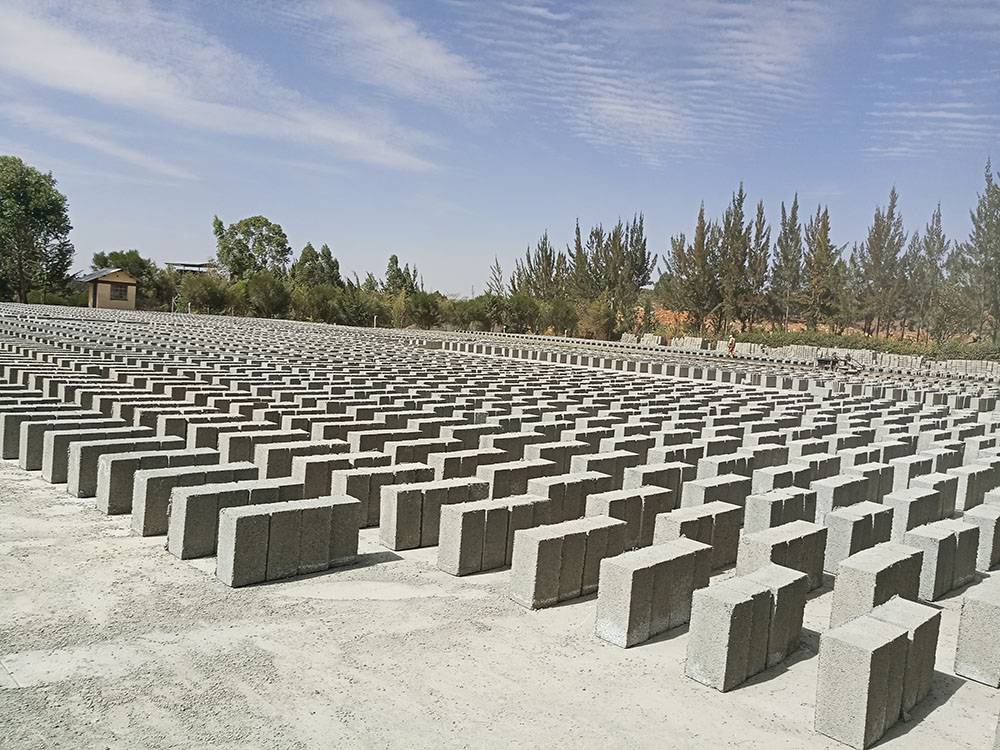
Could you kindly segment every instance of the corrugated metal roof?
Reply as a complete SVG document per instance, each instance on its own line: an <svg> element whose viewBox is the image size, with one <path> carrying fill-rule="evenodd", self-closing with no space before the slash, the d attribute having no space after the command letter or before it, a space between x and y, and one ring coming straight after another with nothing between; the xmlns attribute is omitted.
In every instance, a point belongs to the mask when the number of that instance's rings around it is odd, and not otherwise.
<svg viewBox="0 0 1000 750"><path fill-rule="evenodd" d="M115 272L122 271L122 268L104 268L96 270L84 275L78 275L76 281L84 283L96 280Z"/></svg>

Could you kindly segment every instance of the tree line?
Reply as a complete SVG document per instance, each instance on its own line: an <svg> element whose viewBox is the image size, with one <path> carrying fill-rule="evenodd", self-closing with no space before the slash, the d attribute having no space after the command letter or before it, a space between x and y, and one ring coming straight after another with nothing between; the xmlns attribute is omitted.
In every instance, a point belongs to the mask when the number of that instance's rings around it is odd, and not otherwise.
<svg viewBox="0 0 1000 750"><path fill-rule="evenodd" d="M832 243L829 209L821 204L802 222L797 194L789 207L782 203L775 242L761 201L749 217L742 183L734 194L720 221L707 219L702 203L690 242L683 233L672 237L665 270L656 284L656 298L664 306L687 314L691 331L723 333L764 328L786 330L798 323L813 331L823 327L838 335L851 329L872 337L941 341L960 336L975 341L988 337L996 342L1000 336L1000 185L987 160L984 189L970 213L972 229L966 241L950 240L943 231L940 204L921 228L905 230L895 187L890 190L886 204L877 206L865 239L850 246Z"/></svg>

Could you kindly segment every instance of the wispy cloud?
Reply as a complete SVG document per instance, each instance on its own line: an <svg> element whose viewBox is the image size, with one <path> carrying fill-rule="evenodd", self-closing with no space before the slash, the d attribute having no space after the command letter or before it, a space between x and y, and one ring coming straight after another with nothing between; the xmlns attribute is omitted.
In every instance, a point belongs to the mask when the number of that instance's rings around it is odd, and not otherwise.
<svg viewBox="0 0 1000 750"><path fill-rule="evenodd" d="M430 137L397 124L387 114L359 111L348 113L310 100L307 96L274 80L261 65L242 56L185 18L158 11L141 2L106 0L87 4L53 2L48 4L0 7L0 73L25 84L76 96L111 108L138 113L160 124L170 123L203 132L270 139L324 147L344 159L398 169L425 170L433 165L414 150L429 143ZM87 145L111 154L114 146L93 138ZM139 163L128 149L120 148L117 156Z"/></svg>
<svg viewBox="0 0 1000 750"><path fill-rule="evenodd" d="M277 10L278 16L297 27L330 72L339 75L348 70L358 80L396 95L421 102L444 106L452 110L481 106L494 97L495 92L486 73L455 52L412 19L404 16L392 6L378 0L311 0L301 4L288 4ZM275 8L269 5L265 12L274 15Z"/></svg>

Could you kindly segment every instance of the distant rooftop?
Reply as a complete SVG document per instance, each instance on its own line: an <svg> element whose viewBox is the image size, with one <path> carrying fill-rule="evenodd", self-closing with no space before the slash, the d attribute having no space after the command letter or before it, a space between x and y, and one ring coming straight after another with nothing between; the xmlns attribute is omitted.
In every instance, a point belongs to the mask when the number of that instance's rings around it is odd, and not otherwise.
<svg viewBox="0 0 1000 750"><path fill-rule="evenodd" d="M76 276L76 282L85 283L99 279L112 273L122 271L123 269L115 267L110 268L104 268L95 270L85 274L82 272Z"/></svg>

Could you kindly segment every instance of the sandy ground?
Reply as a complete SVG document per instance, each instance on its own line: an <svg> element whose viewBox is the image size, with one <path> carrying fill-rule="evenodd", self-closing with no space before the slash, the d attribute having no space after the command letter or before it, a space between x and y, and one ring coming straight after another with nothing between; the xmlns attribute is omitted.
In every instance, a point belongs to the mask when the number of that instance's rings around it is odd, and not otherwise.
<svg viewBox="0 0 1000 750"><path fill-rule="evenodd" d="M318 747L843 748L812 731L819 632L826 628L831 596L828 590L809 600L805 644L783 669L769 671L724 695L682 676L686 637L684 628L627 651L605 643L593 635L596 603L594 597L532 613L506 598L507 571L457 579L435 569L436 548L395 554L378 547L375 529L362 532L362 563L351 568L247 589L229 590L212 576L214 561L180 562L163 550L163 539L130 537L127 517L109 518L37 477L2 463L0 477L0 748L314 748ZM943 601L944 617L934 690L908 723L899 723L878 746L887 748L990 748L1000 706L1000 692L952 675L959 597Z"/></svg>

